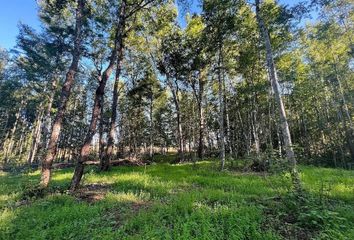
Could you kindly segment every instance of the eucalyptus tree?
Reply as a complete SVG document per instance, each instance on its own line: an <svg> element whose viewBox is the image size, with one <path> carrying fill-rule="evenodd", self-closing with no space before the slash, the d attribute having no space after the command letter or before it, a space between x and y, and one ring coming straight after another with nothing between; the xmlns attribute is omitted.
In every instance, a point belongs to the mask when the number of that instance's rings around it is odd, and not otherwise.
<svg viewBox="0 0 354 240"><path fill-rule="evenodd" d="M256 16L258 24L263 40L266 50L266 59L268 72L275 99L278 106L281 131L285 147L287 159L291 167L291 173L293 181L295 187L299 190L301 189L301 185L299 176L297 170L297 163L294 151L289 127L285 109L283 101L281 95L281 91L278 78L276 67L274 61L274 57L270 38L268 29L265 23L261 10L260 0L255 0L256 8Z"/></svg>
<svg viewBox="0 0 354 240"><path fill-rule="evenodd" d="M113 35L113 41L109 44L113 45L109 54L107 66L102 73L98 76L99 84L96 90L94 100L92 111L91 119L89 128L86 135L81 149L80 154L71 183L70 189L75 191L78 186L82 177L84 169L84 163L86 162L90 152L90 147L92 139L96 132L97 123L100 116L103 102L103 98L107 82L110 77L116 62L117 57L119 53L122 49L122 42L125 31L125 26L127 1L123 0L120 4L115 3L113 10L113 16L109 19L111 22L111 29L109 29ZM110 2L108 1L103 3L103 6L109 9Z"/></svg>
<svg viewBox="0 0 354 240"><path fill-rule="evenodd" d="M199 160L203 158L204 151L205 125L204 107L205 103L205 94L207 82L208 74L208 68L210 64L207 59L206 48L206 44L207 38L204 33L205 25L202 17L198 16L192 16L188 21L184 34L187 56L189 63L187 69L189 75L186 80L191 87L195 98L197 103L198 113L198 148L197 152Z"/></svg>
<svg viewBox="0 0 354 240"><path fill-rule="evenodd" d="M354 159L354 125L353 121L354 83L353 59L354 53L354 32L353 28L354 24L354 6L352 2L353 1L343 0L332 2L324 2L321 13L321 21L327 26L323 30L324 37L319 36L317 44L326 44L329 48L323 58L327 60L322 66L328 66L327 72L332 73L325 78L330 78L329 81L338 97L335 101L337 101L343 116L339 116L341 121L342 121L346 139L352 162Z"/></svg>
<svg viewBox="0 0 354 240"><path fill-rule="evenodd" d="M161 52L162 52L158 67L160 72L166 77L166 83L171 91L174 105L176 113L176 119L178 150L178 161L185 161L184 151L185 153L185 139L183 134L182 123L181 98L182 91L181 80L186 77L186 72L188 61L188 57L185 50L185 45L183 42L183 32L179 27L175 27L163 40L161 46Z"/></svg>
<svg viewBox="0 0 354 240"><path fill-rule="evenodd" d="M100 76L99 85L96 90L90 125L80 152L80 154L71 183L70 190L76 190L81 180L84 170L84 164L87 160L90 152L90 147L92 139L96 132L97 122L101 112L103 96L107 82L110 77L115 65L117 65L116 78L117 82L119 80L120 66L123 57L124 41L127 34L134 25L134 21L141 10L146 10L150 5L163 3L163 1L155 0L138 1L134 0L122 0L112 5L113 9L113 18L111 18L112 23L110 31L112 34L112 46L107 66ZM110 158L113 152L114 137L115 131L115 117L111 118L111 128L110 135L108 142L107 152L105 157ZM117 100L117 95L118 87L114 88L112 107L112 113L116 114ZM112 3L109 1L105 3L108 8ZM108 165L106 160L103 165ZM103 169L108 168L104 166Z"/></svg>
<svg viewBox="0 0 354 240"><path fill-rule="evenodd" d="M212 67L213 71L213 77L216 76L218 89L219 121L219 146L221 165L221 169L223 169L225 165L225 98L224 100L225 92L225 75L230 73L226 66L227 61L233 58L228 58L227 53L233 53L233 43L237 29L236 15L243 3L242 1L221 1L209 0L203 2L203 16L205 23L205 33L208 37L208 43L207 50L210 57L213 61ZM227 49L228 46L231 49Z"/></svg>
<svg viewBox="0 0 354 240"><path fill-rule="evenodd" d="M322 158L321 162L337 166L339 165L346 166L345 162L347 158L353 159L353 106L354 80L353 69L351 65L353 57L353 48L352 39L354 35L354 31L349 26L353 25L353 6L347 1L339 1L337 2L322 2L319 22L306 25L299 36L300 52L301 58L305 59L304 64L307 69L307 77L301 81L301 92L298 88L298 97L302 96L301 101L307 103L303 96L310 95L312 100L302 111L307 120L306 125L307 135L311 140L310 144L312 151L309 151L313 158ZM308 94L309 88L313 88L318 89L316 95ZM341 159L341 163L336 162Z"/></svg>
<svg viewBox="0 0 354 240"><path fill-rule="evenodd" d="M149 65L145 71L144 76L142 80L139 85L137 90L140 91L144 98L145 103L148 107L149 125L148 133L149 137L149 155L150 159L153 159L154 149L153 151L154 141L154 120L153 115L154 117L155 101L161 96L162 92L162 89L156 75L150 66Z"/></svg>

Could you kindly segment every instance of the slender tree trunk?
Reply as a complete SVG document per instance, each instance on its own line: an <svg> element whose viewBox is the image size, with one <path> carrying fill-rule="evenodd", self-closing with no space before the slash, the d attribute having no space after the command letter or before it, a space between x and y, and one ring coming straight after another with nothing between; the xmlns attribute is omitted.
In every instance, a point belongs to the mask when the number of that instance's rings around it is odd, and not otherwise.
<svg viewBox="0 0 354 240"><path fill-rule="evenodd" d="M36 122L35 128L33 132L32 138L32 142L29 155L27 161L30 166L34 161L41 139L41 134L43 114L43 110L41 109ZM41 106L40 108L42 108Z"/></svg>
<svg viewBox="0 0 354 240"><path fill-rule="evenodd" d="M117 110L119 94L119 80L121 72L122 66L123 55L124 43L124 38L122 34L120 41L118 52L117 64L115 78L113 93L113 97L111 111L111 119L109 127L109 135L107 145L106 153L103 159L105 159L104 160L101 165L101 170L105 171L109 169L110 165L110 161L112 160L113 156L113 152L115 143L116 135ZM125 5L123 8L122 16L120 19L120 26L119 26L124 33L125 27ZM122 5L125 2L123 1Z"/></svg>
<svg viewBox="0 0 354 240"><path fill-rule="evenodd" d="M106 84L112 72L119 53L122 48L122 42L124 34L124 26L126 6L125 1L123 1L119 11L119 16L117 30L115 37L115 44L110 57L109 63L106 69L100 78L99 86L96 90L95 97L91 119L90 125L80 152L80 156L77 163L71 183L70 190L75 191L79 185L83 174L84 168L84 164L87 160L90 152L90 147L92 139L96 132L97 124L101 111L103 98Z"/></svg>
<svg viewBox="0 0 354 240"><path fill-rule="evenodd" d="M4 126L1 133L0 138L0 139L4 139L6 140L8 135L8 131L7 130L9 122L9 113L7 109L5 112L6 117L4 118L7 119L3 121L6 123L2 126ZM4 145L3 143L0 147L0 151L3 151L4 149Z"/></svg>
<svg viewBox="0 0 354 240"><path fill-rule="evenodd" d="M256 15L260 31L261 31L266 49L266 54L267 66L270 79L276 101L279 109L281 133L282 133L284 144L286 151L286 156L288 161L291 166L291 173L293 182L296 189L299 190L301 189L301 185L299 175L297 171L297 163L293 149L292 142L285 109L281 95L279 83L272 50L269 34L264 22L261 16L259 4L260 0L256 0Z"/></svg>
<svg viewBox="0 0 354 240"><path fill-rule="evenodd" d="M104 165L103 164L104 158L104 142L103 138L104 130L104 97L102 100L102 106L100 115L99 124L99 151L98 149L99 154L100 166Z"/></svg>
<svg viewBox="0 0 354 240"><path fill-rule="evenodd" d="M198 145L198 158L201 159L203 158L204 152L204 113L203 108L201 103L198 103L198 107L199 123L199 128Z"/></svg>
<svg viewBox="0 0 354 240"><path fill-rule="evenodd" d="M231 130L230 123L228 103L226 96L224 96L225 109L226 125L226 130L227 144L229 152L229 154L232 158L233 154L232 139L231 134ZM224 84L224 90L226 89ZM226 93L223 94L226 95Z"/></svg>
<svg viewBox="0 0 354 240"><path fill-rule="evenodd" d="M219 50L219 54L218 73L218 91L219 111L219 135L220 154L221 166L221 170L223 170L225 165L225 142L224 121L224 96L223 91L224 93L223 85L224 87L221 66L222 62L222 56L221 58L222 52L221 53L222 50L220 46Z"/></svg>
<svg viewBox="0 0 354 240"><path fill-rule="evenodd" d="M258 99L257 92L254 90L252 96L252 109L251 116L252 132L254 140L255 150L257 158L259 158L260 151L260 147L259 128L260 128L257 116L258 116ZM253 78L254 74L253 73L253 68L252 70L251 85L253 89L255 89L255 86Z"/></svg>
<svg viewBox="0 0 354 240"><path fill-rule="evenodd" d="M151 94L150 102L149 115L149 156L152 161L153 158L153 127L153 97L152 95L154 94Z"/></svg>
<svg viewBox="0 0 354 240"><path fill-rule="evenodd" d="M273 138L272 134L273 132L272 128L274 124L273 123L273 106L271 98L271 91L269 91L268 98L268 120L268 128L267 126L268 132L267 130L269 144L268 145L270 152L271 155L272 155L274 150L273 145ZM270 157L270 158L271 159L273 157Z"/></svg>
<svg viewBox="0 0 354 240"><path fill-rule="evenodd" d="M177 122L178 140L179 147L178 151L179 159L180 161L184 161L184 147L183 134L181 120L181 115L180 110L179 103L176 103L177 117Z"/></svg>
<svg viewBox="0 0 354 240"><path fill-rule="evenodd" d="M87 160L90 153L90 147L92 139L96 132L97 123L101 112L102 105L104 93L104 89L106 84L107 79L109 78L110 72L105 71L98 87L96 91L91 119L90 125L87 133L82 147L80 151L80 156L77 163L71 183L70 190L75 191L78 186L81 180L83 173L84 168L84 164Z"/></svg>
<svg viewBox="0 0 354 240"><path fill-rule="evenodd" d="M9 157L13 149L14 141L15 134L20 120L21 112L25 106L25 104L24 100L22 100L19 108L18 111L15 116L15 122L8 136L7 140L4 141L4 145L5 153L4 152L5 157L4 162L7 163Z"/></svg>
<svg viewBox="0 0 354 240"><path fill-rule="evenodd" d="M21 158L23 147L25 141L24 140L25 130L25 126L23 125L21 129L20 139L19 140L16 146L16 155L19 155L20 157L20 161L21 159Z"/></svg>
<svg viewBox="0 0 354 240"><path fill-rule="evenodd" d="M251 113L252 117L252 122L251 120L252 128L252 132L254 139L255 149L257 157L259 157L260 149L260 144L259 140L258 129L256 117L255 114L256 116L255 110Z"/></svg>
<svg viewBox="0 0 354 240"><path fill-rule="evenodd" d="M48 146L48 142L49 132L51 128L51 113L52 107L54 100L56 90L58 82L58 80L56 76L54 80L52 83L52 88L50 92L50 96L49 97L45 115L44 118L42 126L42 135L43 137L41 147L43 148L47 148Z"/></svg>
<svg viewBox="0 0 354 240"><path fill-rule="evenodd" d="M69 99L73 83L78 69L79 61L81 57L82 49L82 22L84 17L83 12L85 0L77 0L76 19L75 33L74 48L72 54L72 61L68 71L66 75L66 79L62 88L60 99L60 103L54 122L50 136L45 158L42 163L41 182L42 187L47 187L50 181L52 164L56 154L56 145L57 145L62 126L63 119L66 112L67 103Z"/></svg>
<svg viewBox="0 0 354 240"><path fill-rule="evenodd" d="M199 84L198 100L197 102L198 106L199 128L199 132L198 151L198 158L201 159L203 158L204 150L204 133L205 129L204 122L204 114L203 107L204 95L204 91L205 77L204 70L202 70L200 75Z"/></svg>
<svg viewBox="0 0 354 240"><path fill-rule="evenodd" d="M340 77L338 72L337 65L335 62L335 67L336 79L338 83L338 87L339 93L341 100L341 107L346 117L344 121L345 132L347 143L351 157L352 161L354 161L354 141L353 143L354 135L354 127L351 116L348 106L347 101L345 97Z"/></svg>
<svg viewBox="0 0 354 240"><path fill-rule="evenodd" d="M175 80L175 84L173 84L168 78L167 82L169 83L173 97L174 104L175 104L177 119L177 131L178 151L178 161L184 161L184 147L183 134L181 120L181 115L179 97L179 90L177 80Z"/></svg>

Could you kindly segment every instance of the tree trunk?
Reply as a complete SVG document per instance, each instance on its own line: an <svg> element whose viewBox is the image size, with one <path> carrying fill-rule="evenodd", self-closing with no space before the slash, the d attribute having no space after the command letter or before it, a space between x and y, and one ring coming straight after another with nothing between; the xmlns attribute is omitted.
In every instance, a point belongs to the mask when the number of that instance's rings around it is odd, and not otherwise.
<svg viewBox="0 0 354 240"><path fill-rule="evenodd" d="M113 97L111 111L111 119L109 127L109 135L107 145L106 153L103 159L101 166L101 170L105 171L109 169L110 163L113 157L113 153L116 135L117 110L119 93L119 80L121 72L122 66L123 55L124 41L123 35L122 34L120 41L118 52L117 64L115 78L113 93ZM122 17L120 20L121 23L119 27L120 27L122 32L124 31L125 27L125 7L123 7Z"/></svg>
<svg viewBox="0 0 354 240"><path fill-rule="evenodd" d="M15 134L20 120L21 112L25 106L25 104L24 100L22 100L19 108L18 111L15 116L15 122L8 136L7 140L4 141L4 147L3 147L5 151L4 156L5 154L4 162L7 163L9 157L13 149L14 141L14 136Z"/></svg>
<svg viewBox="0 0 354 240"><path fill-rule="evenodd" d="M227 144L229 152L229 156L233 157L233 148L232 143L231 128L230 123L228 103L225 91L225 80L224 82L224 102L225 108L226 126L226 130Z"/></svg>
<svg viewBox="0 0 354 240"><path fill-rule="evenodd" d="M92 139L96 132L97 122L99 118L101 111L103 101L104 91L107 79L109 78L110 73L109 71L105 71L98 87L96 91L91 119L91 120L87 134L86 134L84 142L80 152L80 156L77 163L71 183L70 190L76 190L81 180L83 174L84 166L83 164L86 162L90 153L90 147Z"/></svg>
<svg viewBox="0 0 354 240"><path fill-rule="evenodd" d="M176 110L177 120L177 131L178 151L178 161L184 161L184 147L183 134L181 120L181 115L179 98L178 93L179 95L179 90L177 80L175 80L175 84L173 84L168 78L167 82L169 83L171 90Z"/></svg>
<svg viewBox="0 0 354 240"><path fill-rule="evenodd" d="M42 163L41 182L42 187L47 187L50 181L52 164L56 154L56 145L57 145L62 126L63 119L66 111L67 103L69 99L71 91L72 86L74 82L82 52L82 23L84 16L83 12L85 1L83 0L77 0L76 19L75 33L74 48L72 54L72 61L68 71L66 77L64 84L62 88L60 99L60 105L57 112L50 136L45 158Z"/></svg>
<svg viewBox="0 0 354 240"><path fill-rule="evenodd" d="M346 98L345 98L341 80L338 72L337 65L335 62L334 66L335 66L336 79L338 83L338 87L339 93L341 100L341 107L343 112L344 112L346 117L343 124L344 124L345 132L347 143L351 157L352 161L354 161L354 141L353 143L354 135L354 127L351 116L348 106Z"/></svg>
<svg viewBox="0 0 354 240"><path fill-rule="evenodd" d="M42 135L43 137L41 147L43 148L47 148L48 144L48 138L49 132L51 128L51 112L57 86L58 80L59 79L55 78L52 84L52 89L51 89L46 110L46 114L45 114L42 126Z"/></svg>
<svg viewBox="0 0 354 240"><path fill-rule="evenodd" d="M178 150L179 160L183 162L184 160L184 147L183 134L181 120L181 115L179 106L179 102L177 105L176 103L177 115L177 124L178 138L178 142L179 148Z"/></svg>
<svg viewBox="0 0 354 240"><path fill-rule="evenodd" d="M198 102L197 100L198 106L199 128L199 132L198 151L198 158L201 159L203 158L204 150L204 114L203 107L204 95L204 91L205 77L204 70L202 70L200 76L199 83Z"/></svg>
<svg viewBox="0 0 354 240"><path fill-rule="evenodd" d="M151 94L150 102L149 115L149 147L149 155L151 161L153 158L153 126L153 94Z"/></svg>
<svg viewBox="0 0 354 240"><path fill-rule="evenodd" d="M35 128L33 132L32 138L32 142L29 155L27 161L30 166L34 161L40 142L41 138L41 134L43 114L43 110L41 109L36 122ZM40 108L42 108L41 106Z"/></svg>
<svg viewBox="0 0 354 240"><path fill-rule="evenodd" d="M301 190L301 185L299 175L297 171L297 164L295 156L292 145L291 137L287 119L285 109L281 95L279 83L272 50L269 34L264 22L261 16L259 4L260 0L256 0L256 15L260 31L261 31L266 49L266 54L267 66L270 79L275 98L279 109L280 119L280 123L281 131L286 151L286 156L289 163L291 167L291 173L294 186L297 190Z"/></svg>
<svg viewBox="0 0 354 240"><path fill-rule="evenodd" d="M92 139L96 132L97 122L99 118L101 111L103 98L106 84L113 70L114 65L117 59L118 54L122 48L122 42L124 34L124 26L126 6L125 1L123 1L119 11L119 16L117 29L115 39L114 47L111 54L108 66L100 78L99 86L96 90L93 108L90 125L80 152L80 156L77 163L71 183L70 190L75 191L79 185L83 174L84 168L84 164L87 160L90 152L90 147Z"/></svg>
<svg viewBox="0 0 354 240"><path fill-rule="evenodd" d="M104 116L103 118L104 112L104 106L102 106L100 115L99 124L99 150L98 148L100 164L102 166L104 159L104 142L103 138L104 130ZM104 105L104 97L102 100L102 105Z"/></svg>
<svg viewBox="0 0 354 240"><path fill-rule="evenodd" d="M219 133L220 137L219 138L220 152L221 170L223 170L225 165L225 141L224 122L224 96L223 91L224 93L223 85L224 87L221 67L222 63L222 59L221 54L222 56L222 50L220 46L219 50L219 54L218 73L218 91L219 111Z"/></svg>

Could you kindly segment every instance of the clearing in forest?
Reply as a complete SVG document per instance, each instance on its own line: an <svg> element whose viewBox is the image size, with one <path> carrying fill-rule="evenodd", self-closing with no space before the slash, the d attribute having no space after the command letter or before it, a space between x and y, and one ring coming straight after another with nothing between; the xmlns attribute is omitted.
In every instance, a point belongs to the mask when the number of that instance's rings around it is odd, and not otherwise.
<svg viewBox="0 0 354 240"><path fill-rule="evenodd" d="M113 167L109 172L98 172L94 168L90 168L84 178L83 185L75 195L71 195L65 191L69 184L72 174L72 169L64 169L55 171L52 185L46 193L36 195L30 186L37 184L41 175L38 171L16 175L1 173L0 198L0 239L284 239L354 239L354 171L324 168L301 167L301 177L306 190L313 202L306 202L304 208L298 213L292 211L292 197L289 193L290 183L288 174L264 174L233 172L218 172L216 162L201 162L197 164L154 164L146 167Z"/></svg>

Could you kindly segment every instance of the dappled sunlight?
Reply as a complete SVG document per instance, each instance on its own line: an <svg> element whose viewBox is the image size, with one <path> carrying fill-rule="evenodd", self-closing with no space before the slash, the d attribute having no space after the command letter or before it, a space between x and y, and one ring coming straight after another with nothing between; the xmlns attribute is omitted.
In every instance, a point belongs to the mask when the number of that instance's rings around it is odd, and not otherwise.
<svg viewBox="0 0 354 240"><path fill-rule="evenodd" d="M14 211L10 210L11 209L7 209L1 210L0 208L0 230L2 229L6 229L14 219L15 218L15 214ZM1 233L0 236L1 238Z"/></svg>
<svg viewBox="0 0 354 240"><path fill-rule="evenodd" d="M52 179L54 182L59 181L67 181L71 180L73 174L70 172L63 173L61 172L55 172L52 177Z"/></svg>
<svg viewBox="0 0 354 240"><path fill-rule="evenodd" d="M345 170L354 168L354 70L354 0L33 0L1 1L0 16L0 45L0 240L35 239L112 240L267 240L354 239L354 171Z"/></svg>
<svg viewBox="0 0 354 240"><path fill-rule="evenodd" d="M11 203L14 203L19 197L19 193L11 193L9 194L1 194L0 197L0 209L1 209Z"/></svg>
<svg viewBox="0 0 354 240"><path fill-rule="evenodd" d="M129 181L143 183L149 180L149 176L142 174L138 172L125 173L121 173L119 171L113 174L112 173L112 172L98 174L98 175L90 173L85 175L85 181L89 183L90 182L96 182L101 183L103 182L109 184L120 182L124 183L125 182L131 182Z"/></svg>
<svg viewBox="0 0 354 240"><path fill-rule="evenodd" d="M337 199L354 202L354 171L350 171L341 169L317 168L306 167L302 167L302 172L301 177L304 182L305 187L310 191L317 194L326 195L334 199Z"/></svg>
<svg viewBox="0 0 354 240"><path fill-rule="evenodd" d="M354 202L354 185L340 184L335 184L334 187L333 185L329 191L329 195L332 197L340 199Z"/></svg>
<svg viewBox="0 0 354 240"><path fill-rule="evenodd" d="M120 192L118 193L108 193L105 198L104 201L115 203L142 203L150 199L150 194L145 192L136 193L128 192Z"/></svg>
<svg viewBox="0 0 354 240"><path fill-rule="evenodd" d="M30 176L40 176L40 172L41 174L40 170L35 170L37 171L30 172L26 175Z"/></svg>

